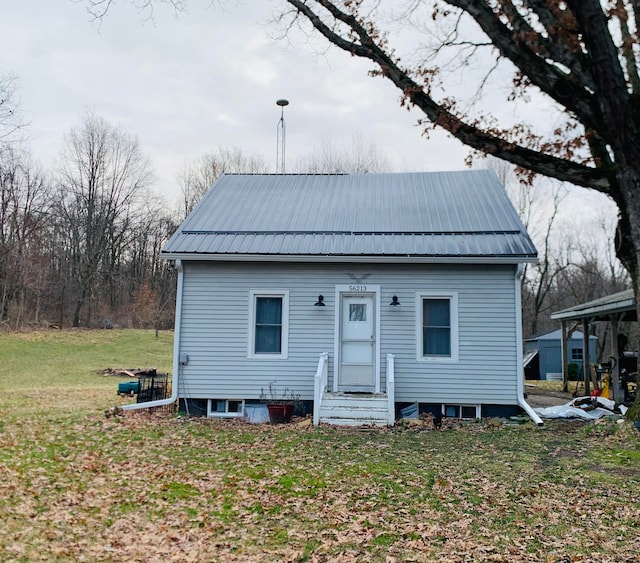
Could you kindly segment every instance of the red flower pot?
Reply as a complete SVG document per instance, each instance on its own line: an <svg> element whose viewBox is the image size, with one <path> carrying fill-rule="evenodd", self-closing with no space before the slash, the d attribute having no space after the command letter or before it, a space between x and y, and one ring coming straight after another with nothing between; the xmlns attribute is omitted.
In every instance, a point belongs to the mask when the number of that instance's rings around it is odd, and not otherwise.
<svg viewBox="0 0 640 563"><path fill-rule="evenodd" d="M293 404L268 404L269 419L271 424L277 424L289 422L291 419L293 411Z"/></svg>

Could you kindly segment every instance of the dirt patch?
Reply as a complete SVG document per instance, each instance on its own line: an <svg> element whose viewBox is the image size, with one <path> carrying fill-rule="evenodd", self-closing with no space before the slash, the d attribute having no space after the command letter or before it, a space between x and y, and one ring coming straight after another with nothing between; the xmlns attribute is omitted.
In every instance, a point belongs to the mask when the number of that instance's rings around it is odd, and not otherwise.
<svg viewBox="0 0 640 563"><path fill-rule="evenodd" d="M536 408L562 405L572 400L572 393L546 389L531 383L526 383L525 388L526 400L531 407Z"/></svg>

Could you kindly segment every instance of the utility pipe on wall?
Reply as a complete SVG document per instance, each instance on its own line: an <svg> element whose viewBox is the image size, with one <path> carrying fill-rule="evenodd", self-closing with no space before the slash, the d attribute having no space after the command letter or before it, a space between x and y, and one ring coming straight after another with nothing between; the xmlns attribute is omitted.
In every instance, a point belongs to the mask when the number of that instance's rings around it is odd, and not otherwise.
<svg viewBox="0 0 640 563"><path fill-rule="evenodd" d="M176 401L178 393L178 376L180 368L179 355L181 328L181 319L183 288L183 268L182 261L178 259L175 262L175 266L178 273L177 283L176 298L175 324L174 333L173 362L172 393L170 398L153 401L123 405L123 410L133 410L157 407L168 405Z"/></svg>

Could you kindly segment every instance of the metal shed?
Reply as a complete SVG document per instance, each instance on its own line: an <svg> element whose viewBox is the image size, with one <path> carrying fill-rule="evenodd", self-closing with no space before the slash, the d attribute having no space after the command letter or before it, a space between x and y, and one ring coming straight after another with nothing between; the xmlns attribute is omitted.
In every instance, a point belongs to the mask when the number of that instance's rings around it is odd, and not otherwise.
<svg viewBox="0 0 640 563"><path fill-rule="evenodd" d="M562 379L562 367L563 363L562 354L562 330L558 329L527 338L524 342L525 359L524 363L525 375L526 379L536 379L545 380ZM579 374L583 370L584 352L583 333L575 331L567 340L566 344L568 363L574 363L578 365ZM596 351L597 337L591 335L589 339L588 363L594 362L596 358Z"/></svg>

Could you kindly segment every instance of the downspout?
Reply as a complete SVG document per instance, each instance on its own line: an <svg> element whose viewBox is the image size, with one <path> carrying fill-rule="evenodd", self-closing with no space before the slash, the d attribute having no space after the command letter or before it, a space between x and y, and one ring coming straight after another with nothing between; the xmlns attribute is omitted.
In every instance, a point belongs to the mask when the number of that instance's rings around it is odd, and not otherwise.
<svg viewBox="0 0 640 563"><path fill-rule="evenodd" d="M181 260L176 259L175 263L175 267L178 273L176 296L175 324L174 331L173 364L172 393L170 398L140 403L127 404L122 407L123 410L133 410L157 407L168 405L176 401L178 394L178 376L180 368L179 355L181 336L181 318L183 294L183 266Z"/></svg>
<svg viewBox="0 0 640 563"><path fill-rule="evenodd" d="M522 264L517 265L515 278L516 340L517 397L519 405L538 426L544 426L543 421L534 410L526 401L524 397L524 379L523 356L522 316L522 300L521 293L522 291L521 280L524 270Z"/></svg>

